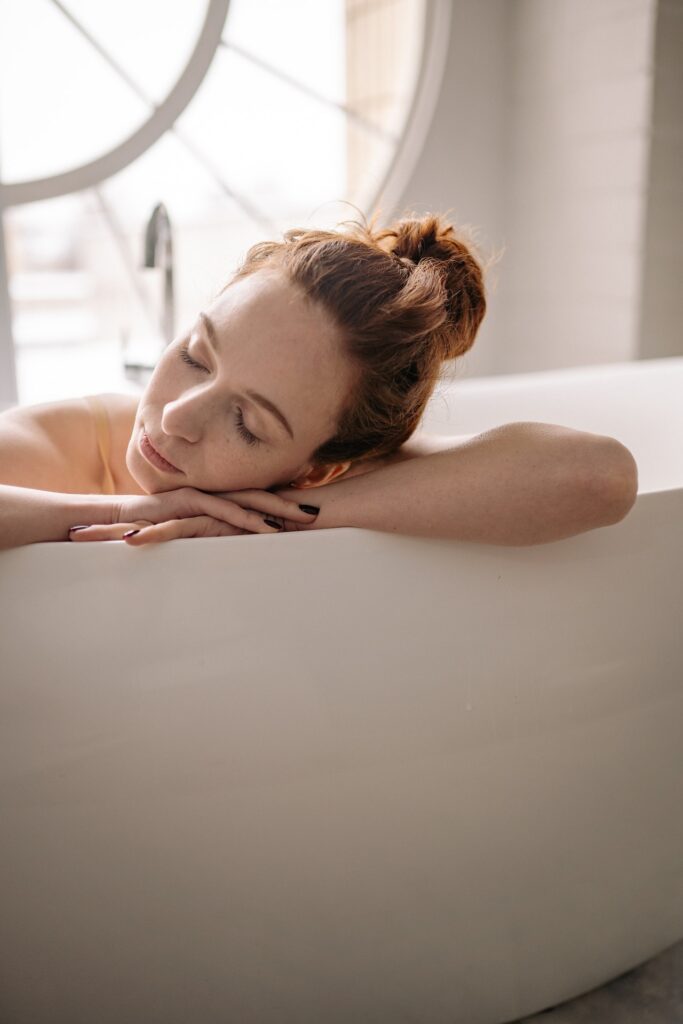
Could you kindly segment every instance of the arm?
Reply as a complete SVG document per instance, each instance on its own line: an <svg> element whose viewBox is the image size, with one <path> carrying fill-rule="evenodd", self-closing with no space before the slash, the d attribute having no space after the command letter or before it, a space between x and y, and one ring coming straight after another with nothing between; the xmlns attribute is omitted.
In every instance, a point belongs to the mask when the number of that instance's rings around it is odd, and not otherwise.
<svg viewBox="0 0 683 1024"><path fill-rule="evenodd" d="M110 495L81 495L39 490L24 487L0 484L0 550L6 549L40 541L68 541L70 527L77 524L88 524L92 522L113 522L113 501Z"/></svg>
<svg viewBox="0 0 683 1024"><path fill-rule="evenodd" d="M476 436L475 434L459 435L437 435L429 434L418 428L400 448L390 456L383 457L365 462L356 463L342 476L345 481L354 476L361 475L385 466L394 464L412 459L418 456L424 456L451 449Z"/></svg>
<svg viewBox="0 0 683 1024"><path fill-rule="evenodd" d="M78 486L69 488L67 483L73 475L62 437L68 417L61 414L63 408L74 417L78 435L83 435L83 417L77 401L46 404L33 409L12 408L0 414L0 550L40 541L68 540L70 526L95 521L111 521L113 506L110 496L80 493Z"/></svg>
<svg viewBox="0 0 683 1024"><path fill-rule="evenodd" d="M634 503L637 495L637 466L629 450L614 438L547 424L522 422L504 425L460 441L455 447L412 458L404 453L399 460L350 479L344 478L320 488L295 491L297 500L318 503L322 509L312 529L351 526L410 535L463 540L504 545L530 545L554 541L622 520Z"/></svg>
<svg viewBox="0 0 683 1024"><path fill-rule="evenodd" d="M269 532L281 528L272 516L306 525L315 517L301 510L288 494L284 498L262 491L245 491L219 497L187 487L156 494L102 495L91 491L91 475L82 465L88 454L73 444L85 435L78 418L80 408L68 408L68 403L55 403L38 409L10 410L0 415L0 550L43 541L121 540L134 528L133 542L140 536L156 540L176 536L217 536ZM69 532L74 525L82 528L77 532Z"/></svg>

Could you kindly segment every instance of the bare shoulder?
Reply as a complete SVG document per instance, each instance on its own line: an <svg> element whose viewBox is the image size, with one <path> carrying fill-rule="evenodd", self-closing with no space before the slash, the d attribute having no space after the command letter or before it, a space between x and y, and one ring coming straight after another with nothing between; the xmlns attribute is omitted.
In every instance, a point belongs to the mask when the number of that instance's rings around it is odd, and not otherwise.
<svg viewBox="0 0 683 1024"><path fill-rule="evenodd" d="M139 396L119 393L102 393L97 396L105 405L109 414L111 419L123 418L127 423L134 419L140 399Z"/></svg>
<svg viewBox="0 0 683 1024"><path fill-rule="evenodd" d="M104 393L97 396L106 408L112 437L112 456L115 460L125 449L133 427L138 406L140 401L139 396L117 393Z"/></svg>
<svg viewBox="0 0 683 1024"><path fill-rule="evenodd" d="M75 398L26 406L18 406L0 413L0 483L71 493L91 493L96 491L101 470L98 453L95 426L91 410L85 398ZM112 420L112 430L116 421L126 416L134 417L137 400L134 396L120 395L100 395Z"/></svg>

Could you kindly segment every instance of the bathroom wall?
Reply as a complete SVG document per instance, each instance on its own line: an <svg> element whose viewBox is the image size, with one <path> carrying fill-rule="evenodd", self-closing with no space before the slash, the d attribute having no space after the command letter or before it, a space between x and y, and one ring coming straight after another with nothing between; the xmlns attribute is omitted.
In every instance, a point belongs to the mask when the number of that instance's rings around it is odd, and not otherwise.
<svg viewBox="0 0 683 1024"><path fill-rule="evenodd" d="M395 208L395 214L446 211L455 224L476 227L479 244L487 255L500 246L504 233L504 197L501 187L505 154L505 110L501 100L507 88L507 8L512 0L452 0L450 46L438 103L416 168ZM458 362L458 375L478 375L498 372L495 355L500 334L499 305L494 294L475 347Z"/></svg>
<svg viewBox="0 0 683 1024"><path fill-rule="evenodd" d="M649 215L650 143L653 103L654 48L658 6L655 0L454 0L449 61L439 102L422 159L404 193L400 206L454 208L454 220L478 223L483 238L505 249L496 269L490 319L462 367L463 375L516 372L621 361L660 353L651 332L648 348L642 343L641 308L647 292L643 255ZM653 254L658 244L647 236Z"/></svg>
<svg viewBox="0 0 683 1024"><path fill-rule="evenodd" d="M643 285L638 336L639 354L644 357L680 355L683 350L683 221L683 3L679 0L659 0L657 10L649 172L643 257Z"/></svg>
<svg viewBox="0 0 683 1024"><path fill-rule="evenodd" d="M497 368L501 372L620 361L637 358L643 236L649 149L654 3L650 0L515 0L509 43L512 57L509 102L511 113L507 163L506 216L507 263L502 291L506 337L498 339Z"/></svg>

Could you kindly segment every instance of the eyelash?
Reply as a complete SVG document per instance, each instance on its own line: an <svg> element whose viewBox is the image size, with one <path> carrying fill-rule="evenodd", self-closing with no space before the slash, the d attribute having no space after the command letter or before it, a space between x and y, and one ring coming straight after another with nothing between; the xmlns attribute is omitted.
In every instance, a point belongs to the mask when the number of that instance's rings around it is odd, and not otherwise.
<svg viewBox="0 0 683 1024"><path fill-rule="evenodd" d="M238 432L248 445L257 445L261 443L259 439L249 431L244 422L242 410L238 408L235 417ZM198 369L204 372L209 372L203 365L198 363L190 356L186 347L180 350L180 356L183 361L193 368Z"/></svg>

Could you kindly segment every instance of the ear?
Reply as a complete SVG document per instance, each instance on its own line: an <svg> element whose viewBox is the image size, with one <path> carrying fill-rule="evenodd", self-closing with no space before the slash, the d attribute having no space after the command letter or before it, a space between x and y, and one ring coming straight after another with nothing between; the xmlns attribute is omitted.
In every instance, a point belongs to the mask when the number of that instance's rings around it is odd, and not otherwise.
<svg viewBox="0 0 683 1024"><path fill-rule="evenodd" d="M291 481L291 485L298 488L309 488L322 486L343 475L352 466L352 461L350 460L342 463L318 465L310 467Z"/></svg>

